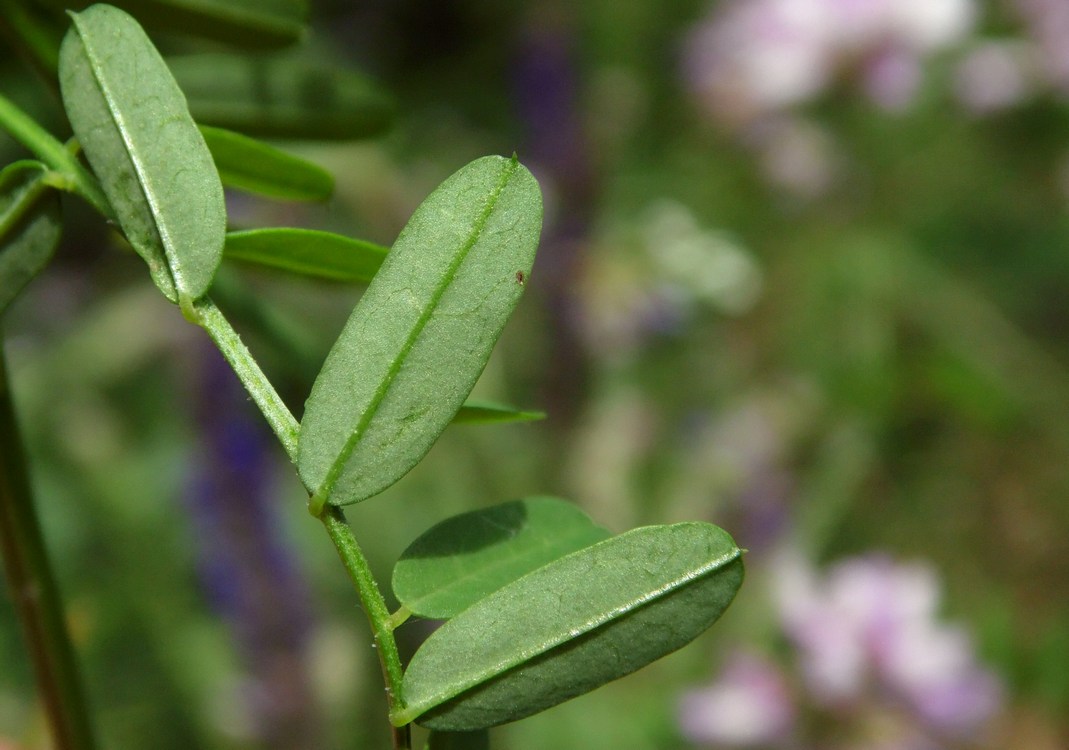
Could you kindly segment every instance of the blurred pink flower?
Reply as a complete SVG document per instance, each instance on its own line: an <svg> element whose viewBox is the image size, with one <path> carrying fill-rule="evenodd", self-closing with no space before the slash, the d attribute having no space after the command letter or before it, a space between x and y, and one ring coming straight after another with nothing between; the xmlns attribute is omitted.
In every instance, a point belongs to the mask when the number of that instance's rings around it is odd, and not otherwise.
<svg viewBox="0 0 1069 750"><path fill-rule="evenodd" d="M769 745L789 735L795 719L795 709L785 677L777 667L764 658L752 653L737 653L732 656L714 684L685 693L679 705L679 721L684 736L697 743L740 748Z"/></svg>
<svg viewBox="0 0 1069 750"><path fill-rule="evenodd" d="M900 565L882 556L849 559L833 567L823 579L798 560L784 560L777 582L776 598L785 633L798 649L805 684L816 701L831 708L848 708L872 697L874 692L902 703L933 729L952 734L968 734L982 727L1001 706L1001 687L996 677L977 662L970 639L963 629L937 622L938 586L933 570L920 564Z"/></svg>
<svg viewBox="0 0 1069 750"><path fill-rule="evenodd" d="M857 68L867 93L878 105L897 110L910 103L921 76L922 58L963 38L973 26L976 13L975 0L736 0L717 4L704 21L695 27L687 42L684 57L685 76L712 118L736 127L770 113L783 110L821 94L840 70Z"/></svg>

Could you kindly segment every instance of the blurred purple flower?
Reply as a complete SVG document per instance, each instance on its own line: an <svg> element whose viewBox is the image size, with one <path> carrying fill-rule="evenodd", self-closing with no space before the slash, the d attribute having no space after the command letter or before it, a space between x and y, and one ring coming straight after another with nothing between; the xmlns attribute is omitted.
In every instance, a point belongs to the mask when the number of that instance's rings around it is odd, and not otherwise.
<svg viewBox="0 0 1069 750"><path fill-rule="evenodd" d="M692 742L733 747L747 747L768 745L788 736L795 721L795 709L785 677L779 669L763 657L750 653L739 653L732 656L714 684L684 694L679 704L679 720L682 733Z"/></svg>
<svg viewBox="0 0 1069 750"><path fill-rule="evenodd" d="M995 676L978 664L966 631L936 621L939 591L933 570L919 564L899 565L884 557L872 556L847 560L833 567L822 580L798 560L785 560L777 577L777 603L786 634L798 649L805 684L816 701L833 709L847 709L877 694L901 703L933 729L949 734L965 735L980 729L1001 706L1001 687Z"/></svg>

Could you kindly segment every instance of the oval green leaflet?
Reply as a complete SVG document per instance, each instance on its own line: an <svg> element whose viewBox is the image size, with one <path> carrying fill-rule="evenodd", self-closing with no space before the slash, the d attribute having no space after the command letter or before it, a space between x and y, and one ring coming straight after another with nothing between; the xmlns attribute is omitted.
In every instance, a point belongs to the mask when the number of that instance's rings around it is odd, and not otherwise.
<svg viewBox="0 0 1069 750"><path fill-rule="evenodd" d="M138 23L125 12L107 5L94 5L80 13L71 13L72 25L61 46L59 72L62 96L71 125L112 206L126 238L147 263L154 282L171 301L195 300L207 292L222 256L226 222L223 190L210 153L188 111L184 97L161 57Z"/></svg>
<svg viewBox="0 0 1069 750"><path fill-rule="evenodd" d="M325 502L340 505L361 501L387 488L416 464L454 417L477 380L504 325L524 290L516 281L517 272L529 275L540 233L542 214L541 193L532 175L513 158L485 157L465 166L439 186L415 211L353 312L327 358L309 396L301 426L297 464L303 482L312 495L311 510L317 514Z"/></svg>
<svg viewBox="0 0 1069 750"><path fill-rule="evenodd" d="M584 693L634 671L687 644L719 618L735 596L743 577L742 553L727 533L712 524L692 522L639 528L565 556L522 577L466 609L433 633L412 658L403 679L405 705L390 718L397 726L413 721L435 730L470 731L520 719Z"/></svg>
<svg viewBox="0 0 1069 750"><path fill-rule="evenodd" d="M224 185L251 193L282 200L311 201L327 201L335 190L333 176L320 166L263 142L232 131L200 124L199 129L207 144Z"/></svg>
<svg viewBox="0 0 1069 750"><path fill-rule="evenodd" d="M534 570L567 554L608 538L608 531L596 525L575 504L552 497L535 496L457 515L432 527L409 546L394 567L391 586L399 602L412 614L426 618L445 619L452 617L499 588Z"/></svg>
<svg viewBox="0 0 1069 750"><path fill-rule="evenodd" d="M19 161L9 165L0 172L0 315L32 279L47 265L61 236L60 204L56 192L45 184L47 169L44 164L34 161Z"/></svg>
<svg viewBox="0 0 1069 750"><path fill-rule="evenodd" d="M387 248L368 242L324 231L295 228L264 228L227 233L224 254L227 259L254 263L298 274L336 281L369 282L380 267L388 252Z"/></svg>

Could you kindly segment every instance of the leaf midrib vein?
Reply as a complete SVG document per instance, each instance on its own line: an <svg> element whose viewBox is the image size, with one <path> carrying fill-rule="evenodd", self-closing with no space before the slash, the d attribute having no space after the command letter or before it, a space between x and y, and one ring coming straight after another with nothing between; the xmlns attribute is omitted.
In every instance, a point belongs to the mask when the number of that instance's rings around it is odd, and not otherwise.
<svg viewBox="0 0 1069 750"><path fill-rule="evenodd" d="M316 498L328 501L335 485L349 459L390 389L405 360L437 308L446 291L453 282L459 269L481 237L504 189L517 168L518 162L515 158L507 162L497 183L487 200L485 208L475 221L471 232L443 275L429 302L420 315L397 355L392 361L386 375L373 394L371 400L315 494Z"/></svg>
<svg viewBox="0 0 1069 750"><path fill-rule="evenodd" d="M111 114L134 170L141 193L149 207L152 218L152 225L159 237L165 267L169 272L176 296L181 294L181 273L176 263L172 263L173 252L168 252L173 246L173 240L164 220L159 206L148 186L149 181L144 165L139 157L127 122L115 102L113 93L100 73L101 63L77 19L75 24L89 63L93 79L99 89L108 111Z"/></svg>

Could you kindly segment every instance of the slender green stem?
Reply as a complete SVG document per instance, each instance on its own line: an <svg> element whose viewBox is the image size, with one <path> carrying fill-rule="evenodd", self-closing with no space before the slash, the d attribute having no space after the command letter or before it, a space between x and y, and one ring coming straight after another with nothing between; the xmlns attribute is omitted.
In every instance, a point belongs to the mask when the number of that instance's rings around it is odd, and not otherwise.
<svg viewBox="0 0 1069 750"><path fill-rule="evenodd" d="M7 380L6 363L0 346L0 549L17 613L21 622L55 747L59 750L91 750L96 747L72 646L66 628L60 596L51 571L41 531L34 507L28 474Z"/></svg>
<svg viewBox="0 0 1069 750"><path fill-rule="evenodd" d="M183 306L183 311L191 321L204 328L231 366L275 433L291 460L296 461L299 424L272 385L227 319L209 297L205 296L193 302L191 306Z"/></svg>
<svg viewBox="0 0 1069 750"><path fill-rule="evenodd" d="M75 156L77 146L73 141L65 146L7 98L0 94L0 125L5 129L17 140L51 168L67 176L76 192L85 199L107 218L114 219L114 213L98 182L82 165Z"/></svg>
<svg viewBox="0 0 1069 750"><path fill-rule="evenodd" d="M372 630L386 686L387 701L391 716L404 708L402 685L403 672L390 620L390 614L366 559L341 510L335 506L327 506L319 517L323 523L356 589ZM393 728L394 747L398 750L410 750L409 725Z"/></svg>

